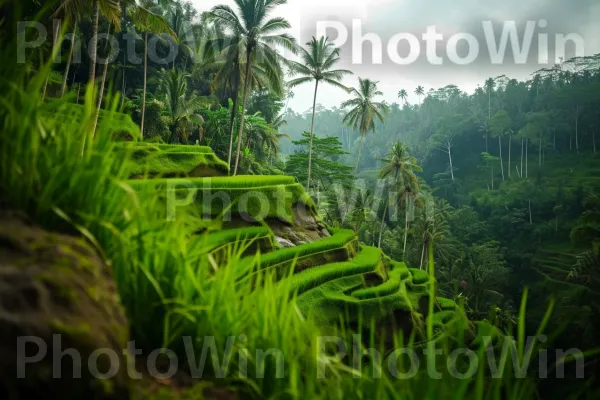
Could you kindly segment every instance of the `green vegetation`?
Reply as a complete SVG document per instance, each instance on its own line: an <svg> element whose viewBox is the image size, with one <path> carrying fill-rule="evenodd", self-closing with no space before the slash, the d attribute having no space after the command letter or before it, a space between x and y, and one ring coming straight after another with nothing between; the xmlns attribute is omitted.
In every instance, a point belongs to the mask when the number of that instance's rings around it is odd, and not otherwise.
<svg viewBox="0 0 600 400"><path fill-rule="evenodd" d="M340 230L335 232L331 237L314 242L304 244L270 253L253 255L241 261L241 269L245 274L247 271L246 266L257 264L262 269L270 268L272 267L276 268L294 263L296 270L304 269L308 266L320 265L324 261L345 261L352 257L356 252L358 245L354 232L349 230Z"/></svg>
<svg viewBox="0 0 600 400"><path fill-rule="evenodd" d="M342 53L325 38L314 38L302 51L288 33L289 21L277 16L286 0L234 0L234 8L221 4L203 12L184 0L136 1L0 0L0 53L5 62L0 64L0 214L12 222L0 241L0 269L0 353L9 355L0 368L14 368L14 344L19 336L66 334L72 347L88 355L95 347L118 348L131 339L140 351L129 360L143 371L141 380L129 379L122 370L115 381L47 379L51 360L27 370L27 380L1 379L0 396L39 399L52 392L62 398L141 398L446 399L597 398L600 249L600 170L596 146L600 101L599 56L570 59L536 73L526 83L499 76L469 94L452 85L428 92L419 84L414 91L418 105L408 104L413 90L399 90L402 106L381 100L388 85L361 76L354 90L341 83L349 71L336 68ZM64 29L54 31L55 43L28 47L17 41L18 21L39 21L51 29L59 18ZM177 358L177 373L169 379L149 371L155 349L169 349ZM300 115L289 108L292 87L315 81L312 109ZM330 110L316 103L322 82L347 90L350 99ZM63 37L70 30L80 35L90 57L78 60L74 44ZM572 349L574 336L583 353L562 357L553 349ZM566 381L540 377L547 362L550 376L565 369ZM113 33L121 48L116 53L101 37ZM301 55L301 63L282 57L281 47ZM473 366L473 356L480 367L465 380L456 376ZM508 349L496 373L488 362ZM524 375L517 378L517 363L529 361ZM145 54L137 62L127 57L132 49ZM585 365L585 382L574 379L580 366ZM25 62L14 63L14 54L24 54ZM27 40L35 39L34 30L24 33ZM173 60L162 62L176 48ZM58 350L49 341L48 353Z"/></svg>

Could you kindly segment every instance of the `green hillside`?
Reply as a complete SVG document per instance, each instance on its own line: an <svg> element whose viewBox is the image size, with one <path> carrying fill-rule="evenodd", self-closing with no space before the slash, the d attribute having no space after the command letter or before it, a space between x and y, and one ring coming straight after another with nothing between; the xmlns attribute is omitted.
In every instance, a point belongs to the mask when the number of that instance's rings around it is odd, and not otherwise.
<svg viewBox="0 0 600 400"><path fill-rule="evenodd" d="M360 245L356 233L350 230L332 230L321 239L284 248L279 245L268 223L273 219L283 220L294 230L302 230L302 225L294 217L300 208L315 220L320 220L313 202L294 178L286 176L209 176L222 162L207 148L199 146L167 146L130 143L119 147L131 152L132 171L141 171L151 165L162 165L161 174L156 166L151 170L155 174L145 174L145 179L132 180L128 183L145 198L152 195L159 199L166 199L169 190L175 191L178 198L185 198L190 190L198 193L191 206L202 215L209 216L221 229L201 232L189 239L191 247L200 246L218 256L219 262L225 264L234 247L244 244L246 256L237 263L236 268L239 279L246 277L255 267L263 271L272 271L279 280L278 285L296 296L299 310L307 315L314 315L321 327L336 325L344 315L350 317L345 322L351 324L372 319L379 324L391 319L395 325L407 327L406 335L410 335L413 331L422 334L427 301L429 277L424 270L406 268L405 264L389 260L378 248ZM462 318L461 314L445 314L435 317L436 329L441 329L455 317ZM456 304L444 298L444 306L436 303L435 310L457 310ZM233 210L230 216L234 221L219 222L224 210ZM253 197L258 201L247 203L240 208L236 206L244 196ZM209 195L219 198L220 205L214 202L204 202L204 197ZM213 164L205 164L207 154L214 158ZM166 179L165 175L178 176L178 179ZM407 321L394 321L400 316ZM278 198L285 198L284 202L278 202ZM177 218L185 219L185 213ZM199 158L187 157L198 154Z"/></svg>

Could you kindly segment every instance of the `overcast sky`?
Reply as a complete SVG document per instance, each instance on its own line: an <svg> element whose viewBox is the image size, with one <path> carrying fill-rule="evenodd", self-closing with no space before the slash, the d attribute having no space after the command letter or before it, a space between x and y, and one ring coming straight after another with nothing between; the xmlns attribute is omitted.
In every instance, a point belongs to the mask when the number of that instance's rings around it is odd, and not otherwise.
<svg viewBox="0 0 600 400"><path fill-rule="evenodd" d="M343 60L339 68L351 69L356 74L344 80L345 85L356 86L358 76L377 80L387 102L398 101L397 92L404 88L410 93L409 102L417 102L414 90L420 84L427 90L453 84L470 93L487 78L503 74L525 80L533 71L553 65L558 51L564 47L566 59L574 55L577 47L572 40L566 46L557 46L555 38L557 34L581 37L580 48L586 55L600 53L600 2L596 0L347 0L288 0L288 4L280 7L273 16L283 16L293 25L290 33L302 44L315 35L318 22L331 21L341 23L349 34L341 54ZM530 21L531 43L529 52L523 54L525 62L516 64L509 40L503 63L492 63L487 43L489 39L494 41L494 48L499 45L503 29L507 28L511 21L515 21L520 43L526 35L528 21ZM352 34L353 20L359 20L363 35L374 33L381 41L381 64L375 64L372 55L373 47L367 40L362 47L362 63L358 63L357 45L360 41L358 36ZM293 89L295 96L290 102L290 107L297 111L306 111L312 104L313 86L309 84ZM327 107L337 106L349 96L337 88L321 86L317 101ZM426 42L422 37L432 25L443 39L436 42L435 49L443 64L434 66L428 59ZM411 46L407 40L400 40L389 54L388 43L397 33L417 37L419 49L412 43L412 53L420 57L408 65L400 65L393 59L409 57ZM464 59L471 52L473 57L466 66L454 64L447 52L449 38L458 33L470 34L470 46L466 39L458 41L455 47L457 56ZM233 0L191 0L199 11L206 11L218 4L235 5ZM337 29L328 29L327 34L332 40L338 38ZM490 21L492 29L486 32L483 21ZM540 64L540 54L549 60Z"/></svg>

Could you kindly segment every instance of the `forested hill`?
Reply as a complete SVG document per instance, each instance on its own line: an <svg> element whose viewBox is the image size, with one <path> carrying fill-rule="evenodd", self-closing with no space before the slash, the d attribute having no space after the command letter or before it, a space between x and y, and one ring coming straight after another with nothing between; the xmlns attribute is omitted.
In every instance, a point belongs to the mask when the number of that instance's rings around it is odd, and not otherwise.
<svg viewBox="0 0 600 400"><path fill-rule="evenodd" d="M462 272L463 257L472 262L498 266L493 273L473 272L472 279L480 282L482 287L476 289L489 305L495 304L505 311L514 306L526 285L540 291L537 299L542 304L547 298L549 283L574 282L574 267L580 254L589 248L589 242L572 240L572 231L581 223L577 221L586 208L585 199L600 190L600 158L598 146L600 139L600 55L571 59L551 69L540 70L527 81L520 81L504 76L488 79L471 95L452 85L430 90L421 97L421 104L409 104L406 100L406 91L399 87L399 102L392 104L383 124L378 122L375 131L367 133L359 162L358 177L364 178L373 192L380 171L389 160L388 153L396 141L402 141L421 166L421 189L432 192L439 201L444 200L445 224L435 228L441 248L436 261L447 274L454 296L464 292L457 286L458 276L468 279ZM354 165L360 145L361 134L343 122L347 110L340 108L327 109L317 106L316 137L336 136L346 154L332 156L339 163ZM311 112L299 114L291 110L286 114L287 126L284 130L295 141L310 128ZM401 245L404 221L395 222L385 221L382 244L390 254ZM417 222L409 231L406 258L413 264L422 257L423 228ZM593 315L570 304L564 313L574 312L579 320L576 331L590 336ZM363 228L364 239L377 241L382 209L375 200L372 228ZM284 153L304 152L303 146L286 141L282 146ZM577 297L570 293L562 295L577 303ZM559 293L566 288L558 283L554 288ZM324 180L330 171L322 170Z"/></svg>

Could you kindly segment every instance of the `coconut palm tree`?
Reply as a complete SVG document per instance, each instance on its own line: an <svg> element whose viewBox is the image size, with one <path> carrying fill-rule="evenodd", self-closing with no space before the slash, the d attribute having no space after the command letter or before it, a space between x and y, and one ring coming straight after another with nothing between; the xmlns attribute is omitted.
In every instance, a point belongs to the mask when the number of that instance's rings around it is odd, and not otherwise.
<svg viewBox="0 0 600 400"><path fill-rule="evenodd" d="M488 96L488 120L492 118L491 105L491 99L493 91L496 85L496 83L494 79L493 78L489 78L485 81L484 86L487 90ZM486 138L485 136L486 144L486 153L488 150L488 132L486 129Z"/></svg>
<svg viewBox="0 0 600 400"><path fill-rule="evenodd" d="M177 40L177 35L165 19L161 16L138 4L134 0L130 0L130 5L134 6L130 10L131 17L137 29L144 33L144 64L143 87L141 117L140 130L142 137L144 133L145 115L146 106L147 88L148 64L148 39L149 33L158 34L165 34L169 35L175 40Z"/></svg>
<svg viewBox="0 0 600 400"><path fill-rule="evenodd" d="M421 103L421 96L424 96L424 87L420 85L415 89L415 91L414 93L418 96L419 102L419 106Z"/></svg>
<svg viewBox="0 0 600 400"><path fill-rule="evenodd" d="M408 94L406 90L405 89L401 89L398 93L398 98L400 98L404 106L406 104L406 100L408 96Z"/></svg>
<svg viewBox="0 0 600 400"><path fill-rule="evenodd" d="M89 82L93 85L95 81L96 71L97 55L98 33L100 16L105 17L118 31L120 27L121 9L119 0L62 0L58 6L52 17L55 18L62 18L75 22L79 20L91 10L92 24L92 37L90 41L89 53L91 58L89 76ZM72 57L72 48L69 53ZM65 73L67 75L68 69Z"/></svg>
<svg viewBox="0 0 600 400"><path fill-rule="evenodd" d="M163 69L160 73L159 90L165 97L165 103L166 113L169 119L169 129L171 133L171 140L185 142L194 128L200 128L204 122L203 118L197 113L198 109L204 107L209 101L205 98L199 97L194 94L189 95L188 92L187 80L190 75L174 69L167 70Z"/></svg>
<svg viewBox="0 0 600 400"><path fill-rule="evenodd" d="M213 55L205 69L211 69L217 71L214 76L212 82L212 87L214 91L222 91L232 94L232 104L229 125L229 136L228 163L231 167L236 116L239 114L239 95L240 87L244 86L246 58L243 38L234 38L225 39L232 43L228 47L221 52ZM249 90L261 88L267 88L274 94L278 96L282 95L284 91L282 72L279 65L269 65L253 63L251 67L249 78Z"/></svg>
<svg viewBox="0 0 600 400"><path fill-rule="evenodd" d="M352 89L352 93L354 94L354 98L342 103L340 108L346 108L351 107L350 111L344 117L343 122L361 133L360 145L355 168L354 175L356 177L366 134L370 131L375 132L376 124L376 119L383 123L386 115L389 110L389 106L384 102L375 102L373 98L384 94L376 88L378 82L367 79L359 78L359 85L358 89Z"/></svg>
<svg viewBox="0 0 600 400"><path fill-rule="evenodd" d="M270 18L269 16L278 5L287 4L287 0L234 0L237 7L237 13L230 7L226 5L217 5L210 12L210 19L227 31L232 33L232 37L237 39L223 51L227 52L232 45L238 60L240 55L245 55L244 78L240 80L243 85L243 99L236 153L236 160L233 175L237 174L243 137L244 121L246 108L250 89L252 65L260 61L272 79L281 79L283 74L281 70L282 57L276 51L274 46L282 46L291 51L296 51L295 39L286 33L277 33L283 29L291 28L289 22L283 18Z"/></svg>
<svg viewBox="0 0 600 400"><path fill-rule="evenodd" d="M380 172L380 178L385 179L393 175L392 182L392 186L401 190L406 187L405 182L412 187L418 187L418 179L414 172L422 172L421 168L417 163L416 158L410 155L407 148L403 143L398 141L392 147L387 156L383 159L384 165ZM385 220L386 215L389 208L386 203L381 221L379 237L378 243L378 247L381 247L381 243Z"/></svg>
<svg viewBox="0 0 600 400"><path fill-rule="evenodd" d="M434 252L436 263L447 264L457 256L456 251L456 246L449 242L451 235L449 224L447 220L452 208L443 198L431 203L436 208L429 219L424 215L418 219L414 226L416 232L415 236L422 241L422 245L420 263L420 269L423 269L427 265L429 246L430 241L434 243Z"/></svg>
<svg viewBox="0 0 600 400"><path fill-rule="evenodd" d="M314 36L311 41L307 43L307 49L302 48L300 52L301 62L292 62L291 67L291 72L292 76L300 75L300 77L294 79L287 84L291 88L314 81L315 85L312 113L312 118L310 134L308 158L307 191L310 187L311 180L312 154L316 105L318 88L321 81L342 89L348 93L349 89L340 83L344 76L352 73L350 70L334 69L335 65L340 59L340 49L335 47L325 36L317 40Z"/></svg>

